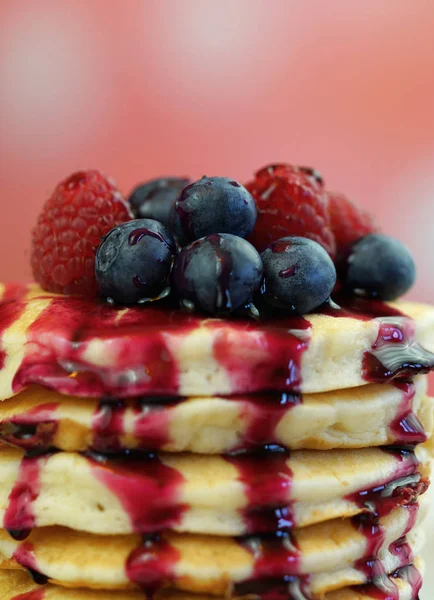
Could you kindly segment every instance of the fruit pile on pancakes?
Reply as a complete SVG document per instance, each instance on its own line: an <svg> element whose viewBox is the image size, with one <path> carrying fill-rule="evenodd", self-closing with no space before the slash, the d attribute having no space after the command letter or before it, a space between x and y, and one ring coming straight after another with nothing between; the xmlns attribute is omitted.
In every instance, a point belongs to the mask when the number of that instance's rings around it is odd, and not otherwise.
<svg viewBox="0 0 434 600"><path fill-rule="evenodd" d="M0 600L137 600L147 598L182 600L245 598L263 600L417 600L424 568L421 558L431 462L434 401L427 395L427 374L434 369L434 308L399 299L413 284L416 270L408 250L398 241L379 232L372 218L341 195L329 193L316 169L281 164L262 168L246 186L226 177L159 179L137 186L126 203L113 182L97 171L81 171L60 182L43 208L33 233L31 258L35 284L0 284Z"/></svg>

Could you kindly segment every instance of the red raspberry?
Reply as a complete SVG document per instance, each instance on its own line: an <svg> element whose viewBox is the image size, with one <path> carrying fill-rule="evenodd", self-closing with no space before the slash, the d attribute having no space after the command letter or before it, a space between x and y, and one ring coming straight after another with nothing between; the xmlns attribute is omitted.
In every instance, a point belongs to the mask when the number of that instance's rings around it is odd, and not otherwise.
<svg viewBox="0 0 434 600"><path fill-rule="evenodd" d="M260 251L277 239L287 236L301 236L314 240L323 246L333 259L335 255L335 242L333 234L330 228L330 221L327 208L327 197L320 182L303 168L282 164L265 167L255 174L255 179L245 185L256 201L258 215L255 227L249 241Z"/></svg>
<svg viewBox="0 0 434 600"><path fill-rule="evenodd" d="M351 202L347 197L342 194L328 192L329 206L329 211L331 223L331 228L334 234L336 242L338 262L347 256L352 245L359 239L368 234L379 231L372 216L366 211Z"/></svg>
<svg viewBox="0 0 434 600"><path fill-rule="evenodd" d="M32 235L31 265L35 279L45 290L64 294L87 295L97 295L97 286L94 271L95 256L102 237L119 224L132 219L128 206L113 182L95 169L74 173L58 185L44 206Z"/></svg>

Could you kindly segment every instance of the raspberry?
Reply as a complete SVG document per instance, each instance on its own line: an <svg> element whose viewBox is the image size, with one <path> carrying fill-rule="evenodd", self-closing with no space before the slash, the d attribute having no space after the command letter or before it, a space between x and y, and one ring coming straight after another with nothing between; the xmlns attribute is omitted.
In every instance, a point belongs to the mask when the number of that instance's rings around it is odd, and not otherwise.
<svg viewBox="0 0 434 600"><path fill-rule="evenodd" d="M265 167L257 172L254 179L245 185L256 201L258 215L255 227L249 241L260 251L277 239L288 236L299 236L311 239L322 245L333 259L335 255L335 243L334 236L330 228L330 221L327 206L327 197L320 183L306 169L284 164L280 164Z"/></svg>
<svg viewBox="0 0 434 600"><path fill-rule="evenodd" d="M35 280L47 291L59 293L90 296L97 294L97 285L94 270L96 252L101 240L112 228L132 218L127 204L112 181L96 170L88 170L74 173L58 185L43 207L32 235L31 264Z"/></svg>
<svg viewBox="0 0 434 600"><path fill-rule="evenodd" d="M354 243L364 236L379 231L373 218L367 211L360 208L351 202L347 197L342 194L332 193L328 192L329 208L331 227L335 237L336 243L338 263L345 259Z"/></svg>

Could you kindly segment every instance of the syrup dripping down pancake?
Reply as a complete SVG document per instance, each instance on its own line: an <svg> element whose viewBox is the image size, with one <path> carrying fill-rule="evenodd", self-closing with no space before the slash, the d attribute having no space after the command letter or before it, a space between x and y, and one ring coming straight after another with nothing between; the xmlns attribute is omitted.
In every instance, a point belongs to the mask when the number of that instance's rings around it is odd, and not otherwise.
<svg viewBox="0 0 434 600"><path fill-rule="evenodd" d="M62 452L25 458L21 450L6 447L0 450L0 522L15 538L24 539L32 528L57 525L92 533L108 535L134 533L153 534L167 528L181 532L236 536L254 533L282 533L323 521L366 513L385 515L397 506L412 503L427 490L431 458L421 445L414 452L376 449L316 451L270 452L256 455L212 456L185 454L140 455L122 459Z"/></svg>
<svg viewBox="0 0 434 600"><path fill-rule="evenodd" d="M428 350L433 349L434 309L423 305L403 302L393 305L366 304L361 312L353 306L351 312L330 307L322 313L297 318L289 316L269 318L260 323L248 318L233 320L210 319L163 307L130 308L118 312L109 306L78 298L52 295L33 285L20 288L3 287L0 303L0 399L9 398L33 382L65 394L98 397L106 396L129 397L150 394L185 396L204 396L248 393L266 390L292 391L314 393L360 386L370 382L382 383L427 372L434 368L434 355Z"/></svg>
<svg viewBox="0 0 434 600"><path fill-rule="evenodd" d="M166 532L160 536L143 538L138 535L99 536L58 527L34 529L28 538L22 541L14 540L4 530L0 530L0 568L27 568L37 575L38 579L67 587L82 587L98 589L142 590L155 592L160 586L169 586L183 591L221 595L240 586L272 578L277 579L287 576L301 577L311 592L318 595L342 587L367 583L378 570L388 573L412 563L414 555L418 553L424 537L418 524L426 511L422 501L418 511L418 503L398 508L379 520L340 519L295 530L290 536L254 536L235 538L181 534Z"/></svg>
<svg viewBox="0 0 434 600"><path fill-rule="evenodd" d="M7 570L0 570L0 600L148 600L147 595L138 591L134 592L81 589L69 589L50 584L38 586L26 572ZM392 600L417 600L423 571L423 564L420 558L416 557L413 565L398 570L394 573L384 577L380 588L371 584L363 586L347 587L325 594L321 600L378 600L382 588L392 589L393 595L389 596ZM216 596L206 596L202 594L192 594L171 590L163 590L155 595L155 600L213 600ZM280 600L300 600L300 596L296 598L291 598L288 593ZM253 595L254 600L261 600L261 595ZM237 600L243 596L241 596L233 596Z"/></svg>
<svg viewBox="0 0 434 600"><path fill-rule="evenodd" d="M414 383L397 383L389 385L371 385L319 394L266 393L240 396L191 398L157 397L118 400L112 399L80 398L62 395L38 386L33 386L13 397L0 403L0 439L25 450L42 452L52 448L68 451L93 451L109 453L130 449L162 450L170 452L191 452L209 454L219 454L242 450L250 450L274 443L292 449L307 449L354 448L387 445L406 445L424 442L433 433L434 401L425 395L427 377L419 376Z"/></svg>

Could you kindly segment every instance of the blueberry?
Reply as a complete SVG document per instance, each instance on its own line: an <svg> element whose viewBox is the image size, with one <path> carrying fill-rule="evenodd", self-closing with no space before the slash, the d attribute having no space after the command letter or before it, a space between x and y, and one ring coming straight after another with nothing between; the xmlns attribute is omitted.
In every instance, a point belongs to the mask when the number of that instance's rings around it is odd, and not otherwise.
<svg viewBox="0 0 434 600"><path fill-rule="evenodd" d="M251 233L255 225L257 213L254 199L251 195L242 185L235 181L224 177L204 177L184 188L172 206L170 216L170 227L181 245L213 233L230 233L245 238Z"/></svg>
<svg viewBox="0 0 434 600"><path fill-rule="evenodd" d="M155 299L166 295L175 252L175 244L171 235L160 222L148 218L126 222L110 231L104 238L97 251L95 266L96 278L103 296L121 304L130 304Z"/></svg>
<svg viewBox="0 0 434 600"><path fill-rule="evenodd" d="M328 253L317 243L309 239L300 237L285 237L270 244L261 255L264 269L263 298L271 304L282 307L287 307L299 314L309 313L324 303L329 297L336 283L336 272L335 267Z"/></svg>
<svg viewBox="0 0 434 600"><path fill-rule="evenodd" d="M183 305L193 308L197 308L212 314L231 312L250 303L255 292L259 289L262 279L262 263L259 254L251 244L242 238L229 234L213 234L195 241L182 249L175 261L173 272L173 284Z"/></svg>
<svg viewBox="0 0 434 600"><path fill-rule="evenodd" d="M355 295L389 301L394 300L409 290L414 283L416 274L415 263L409 251L400 241L382 234L371 234L364 237L355 243L349 256L344 271L343 283L346 289Z"/></svg>
<svg viewBox="0 0 434 600"><path fill-rule="evenodd" d="M136 187L130 195L128 200L132 209L133 213L136 218L151 218L159 221L168 227L169 214L171 206L181 190L191 182L186 178L170 177L151 180Z"/></svg>

